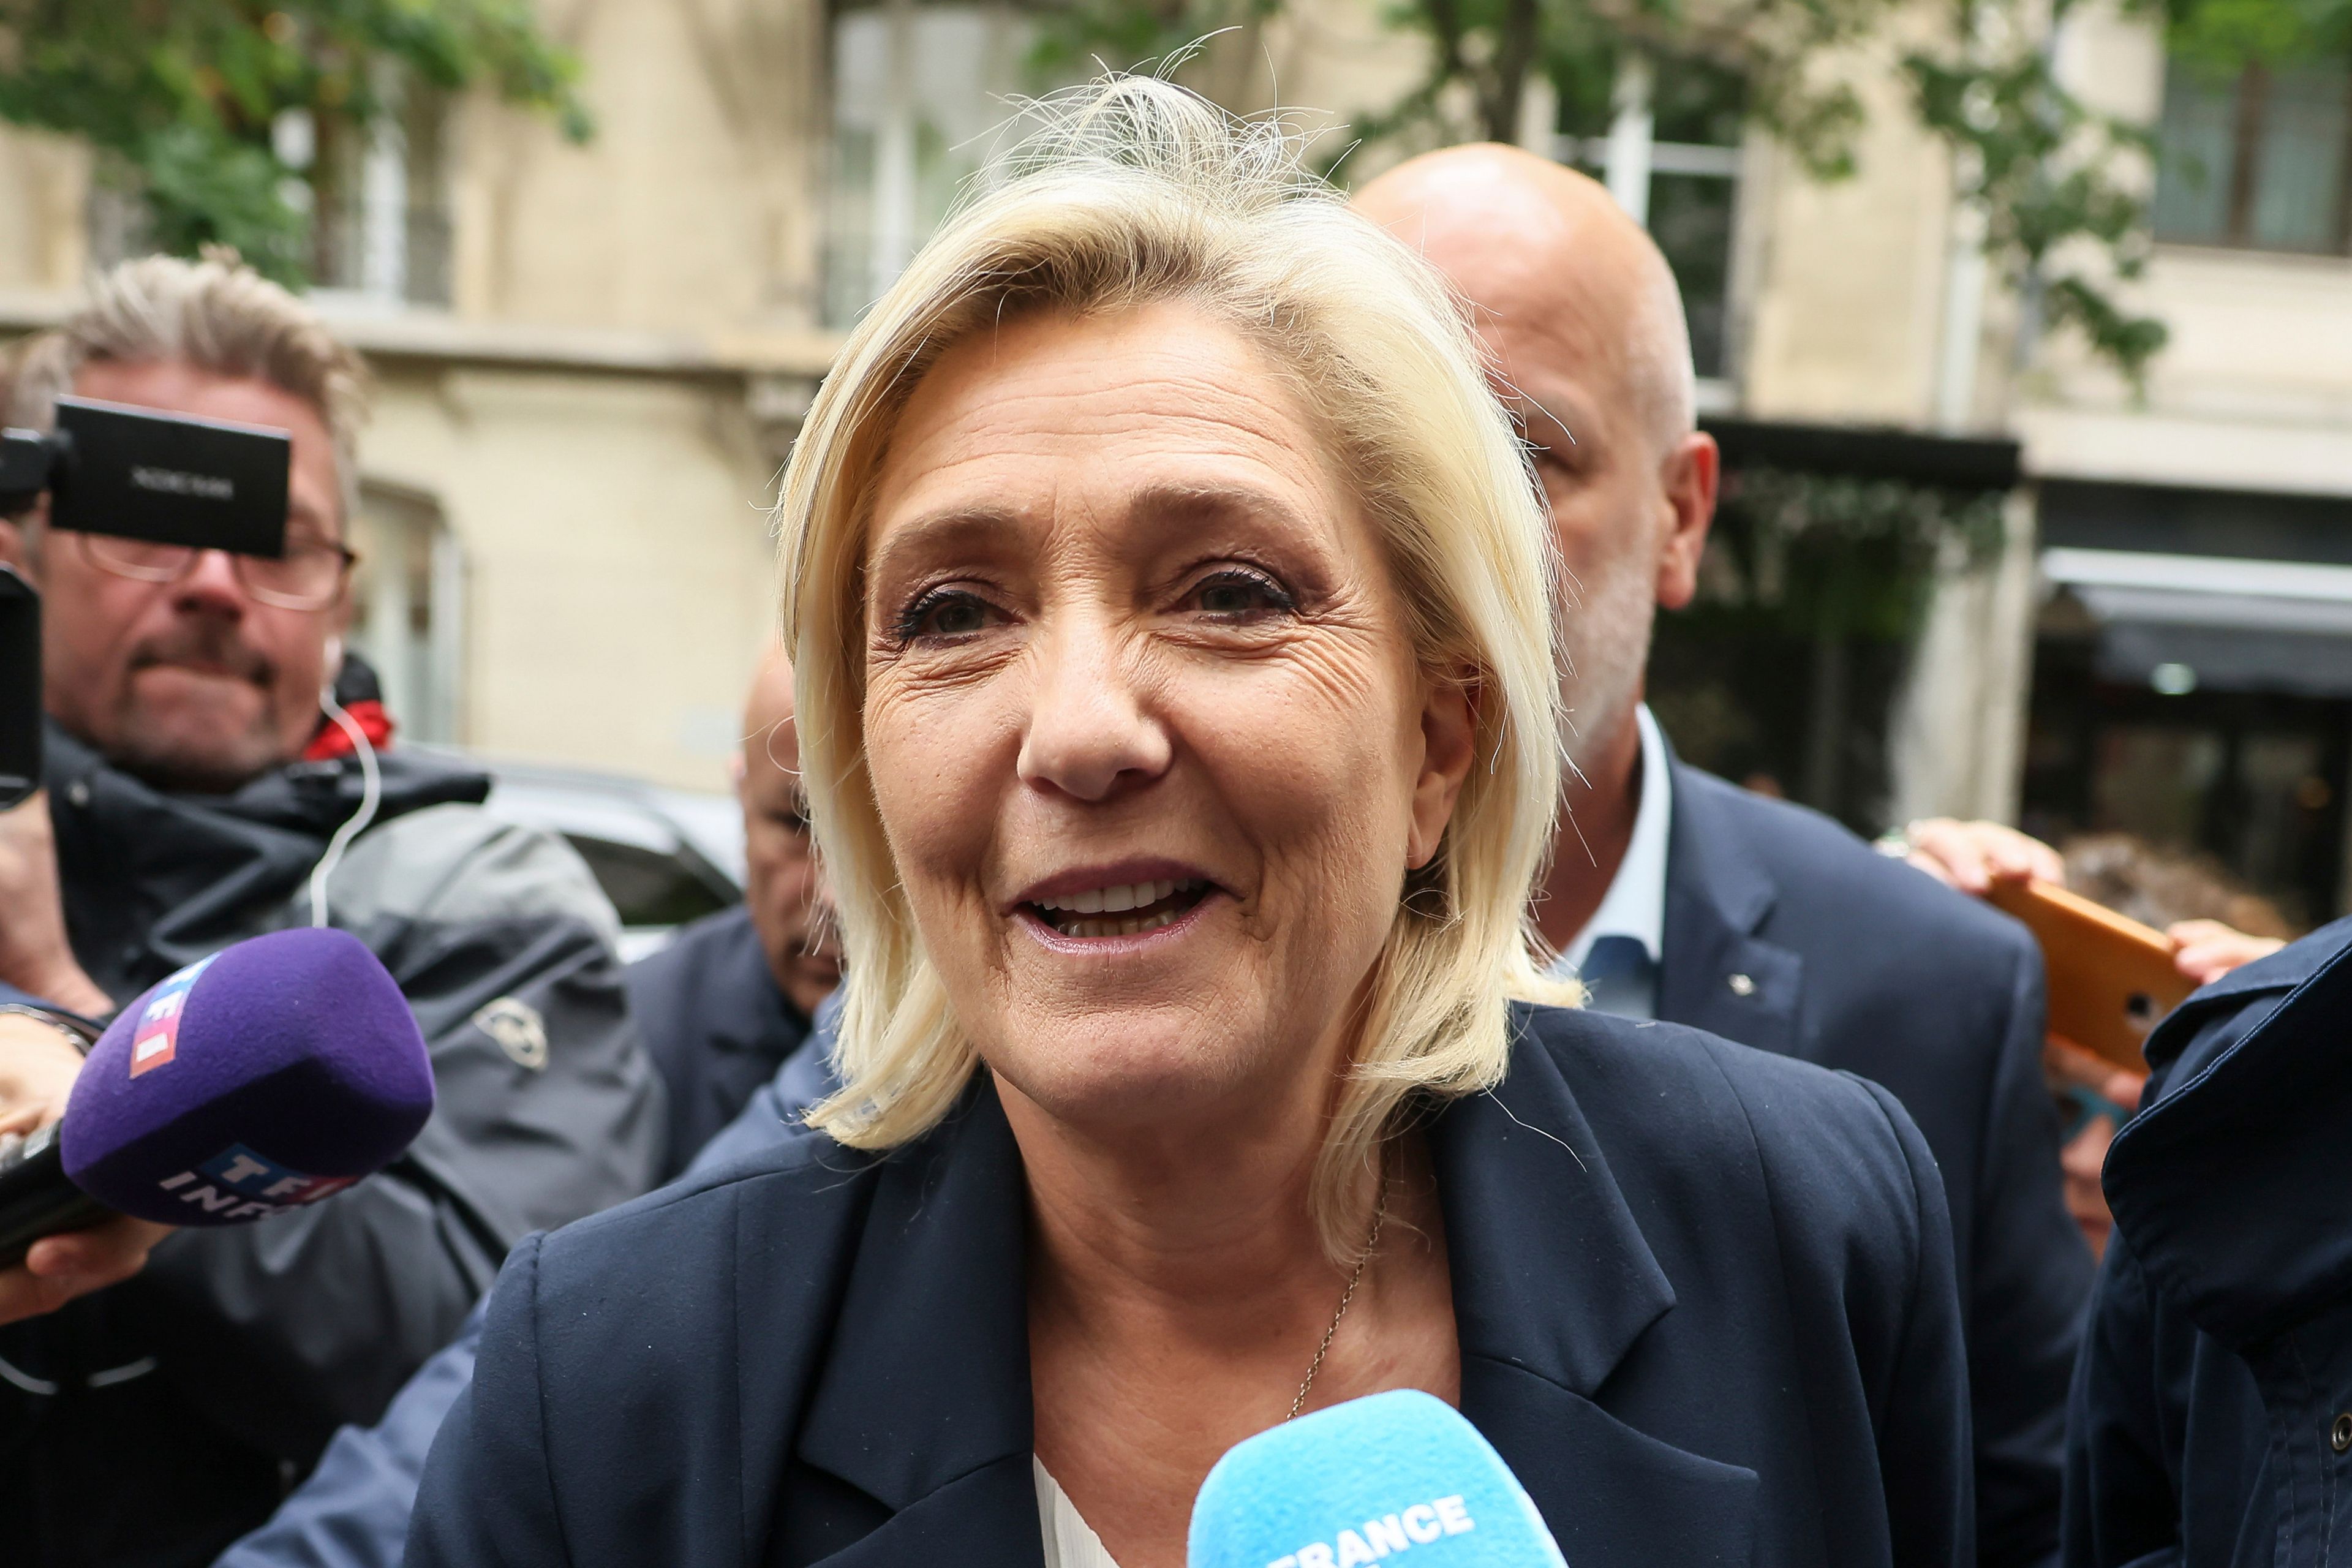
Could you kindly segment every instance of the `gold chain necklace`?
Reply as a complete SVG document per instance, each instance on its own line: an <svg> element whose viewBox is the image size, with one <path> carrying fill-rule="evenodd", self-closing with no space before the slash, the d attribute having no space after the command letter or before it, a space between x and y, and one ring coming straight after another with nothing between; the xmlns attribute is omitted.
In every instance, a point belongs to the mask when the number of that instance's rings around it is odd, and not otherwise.
<svg viewBox="0 0 2352 1568"><path fill-rule="evenodd" d="M1297 1416L1302 1409L1341 1321L1344 1318L1378 1242L1386 1213L1387 1188L1384 1181L1363 1251L1354 1268L1331 1321L1323 1334L1291 1406L1284 1418L1286 1422Z"/></svg>

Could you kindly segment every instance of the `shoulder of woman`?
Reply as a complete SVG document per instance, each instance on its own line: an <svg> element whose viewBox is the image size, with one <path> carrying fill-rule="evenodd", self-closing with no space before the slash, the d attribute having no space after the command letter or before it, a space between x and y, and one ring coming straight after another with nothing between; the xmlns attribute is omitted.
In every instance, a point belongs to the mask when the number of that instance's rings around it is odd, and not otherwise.
<svg viewBox="0 0 2352 1568"><path fill-rule="evenodd" d="M1613 1166L1638 1166L1673 1180L1680 1176L1718 1185L1742 1168L1757 1173L1770 1207L1812 1229L1916 1237L1928 1208L1942 1215L1944 1199L1933 1159L1912 1120L1887 1091L1853 1075L1743 1046L1698 1029L1663 1022L1633 1022L1582 1010L1529 1008L1526 1038L1560 1070Z"/></svg>
<svg viewBox="0 0 2352 1568"><path fill-rule="evenodd" d="M734 1273L748 1268L818 1282L829 1279L834 1261L870 1200L878 1158L816 1134L791 1139L760 1154L675 1182L636 1199L564 1226L541 1238L536 1263L537 1317L544 1323L612 1315L617 1321L676 1316L678 1300L713 1302L723 1315L730 1289L681 1290L682 1280L732 1285Z"/></svg>

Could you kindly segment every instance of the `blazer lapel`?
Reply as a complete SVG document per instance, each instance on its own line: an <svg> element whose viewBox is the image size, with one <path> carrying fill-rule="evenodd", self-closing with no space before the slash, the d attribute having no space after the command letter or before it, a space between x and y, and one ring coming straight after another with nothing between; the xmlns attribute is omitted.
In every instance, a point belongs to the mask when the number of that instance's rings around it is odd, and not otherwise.
<svg viewBox="0 0 2352 1568"><path fill-rule="evenodd" d="M1749 1561L1757 1475L1675 1448L1618 1420L1597 1401L1601 1389L1647 1330L1675 1306L1675 1292L1653 1255L1556 1061L1543 1049L1519 1048L1507 1080L1495 1089L1445 1105L1428 1132L1445 1221L1462 1364L1462 1410L1517 1474L1557 1537L1571 1568L1647 1568L1660 1517L1675 1519L1683 1562L1743 1563Z"/></svg>
<svg viewBox="0 0 2352 1568"><path fill-rule="evenodd" d="M1641 1433L1587 1399L1499 1362L1475 1360L1465 1352L1461 1406L1525 1486L1559 1544L1570 1568L1654 1568L1662 1519L1672 1519L1677 1564L1745 1565L1751 1563L1759 1477L1755 1471L1696 1456Z"/></svg>
<svg viewBox="0 0 2352 1568"><path fill-rule="evenodd" d="M1674 761L1664 940L1658 986L1658 1017L1701 1028L1745 1045L1787 1056L1806 1056L1801 1021L1802 960L1797 953L1757 936L1777 899L1777 885L1716 795L1724 787Z"/></svg>
<svg viewBox="0 0 2352 1568"><path fill-rule="evenodd" d="M1034 1445L1024 1288L1025 1215L1020 1157L990 1079L982 1072L943 1136L915 1155L886 1163L836 1315L836 1331L798 1429L793 1457L856 1488L892 1511L890 1519L856 1543L821 1561L838 1568L926 1560L1034 1568L1044 1556L1031 1461Z"/></svg>

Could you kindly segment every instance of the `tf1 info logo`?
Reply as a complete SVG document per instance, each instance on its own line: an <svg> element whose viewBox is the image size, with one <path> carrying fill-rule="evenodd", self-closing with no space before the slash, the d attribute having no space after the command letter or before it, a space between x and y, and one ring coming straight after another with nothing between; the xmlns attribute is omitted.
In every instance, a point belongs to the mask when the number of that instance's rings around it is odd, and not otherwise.
<svg viewBox="0 0 2352 1568"><path fill-rule="evenodd" d="M134 1079L173 1059L176 1052L176 1042L186 1001L197 979L214 960L209 956L169 976L151 992L135 1026L129 1060L129 1077Z"/></svg>
<svg viewBox="0 0 2352 1568"><path fill-rule="evenodd" d="M352 1184L357 1177L313 1177L268 1159L237 1143L196 1168L165 1178L157 1184L163 1190L224 1222L265 1217L295 1206L317 1202Z"/></svg>

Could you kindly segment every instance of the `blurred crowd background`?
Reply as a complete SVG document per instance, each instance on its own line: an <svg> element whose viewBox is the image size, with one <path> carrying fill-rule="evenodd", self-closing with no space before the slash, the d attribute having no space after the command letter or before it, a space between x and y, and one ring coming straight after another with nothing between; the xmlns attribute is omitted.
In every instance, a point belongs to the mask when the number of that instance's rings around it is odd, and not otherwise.
<svg viewBox="0 0 2352 1568"><path fill-rule="evenodd" d="M0 336L21 337L62 318L89 270L144 251L225 244L309 294L372 363L379 401L363 448L356 631L404 741L467 748L501 770L494 806L566 831L642 935L731 901L742 871L740 819L723 795L741 686L772 625L765 498L839 336L940 221L1019 96L1208 41L1169 69L1240 113L1288 106L1342 184L1454 140L1511 140L1592 172L1657 238L1679 277L1727 495L1697 605L1660 625L1650 700L1687 761L1831 813L1865 834L1931 815L2004 819L2111 868L2115 876L2199 878L2195 909L2259 932L2301 931L2352 904L2352 22L2308 0L1066 0L1036 5L807 0L0 0Z"/></svg>

